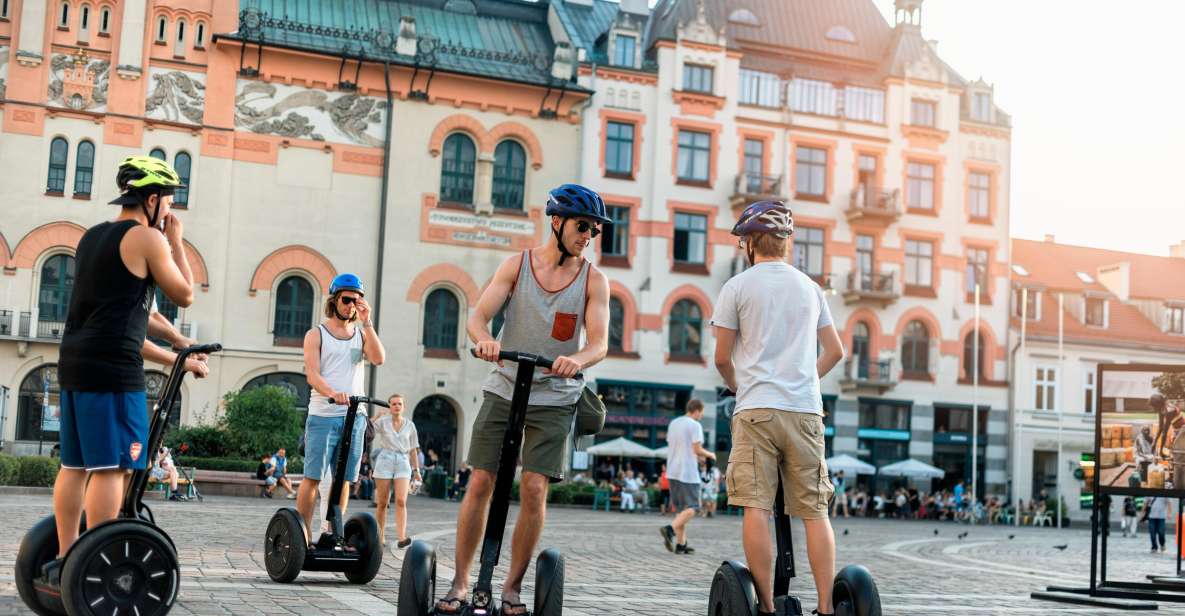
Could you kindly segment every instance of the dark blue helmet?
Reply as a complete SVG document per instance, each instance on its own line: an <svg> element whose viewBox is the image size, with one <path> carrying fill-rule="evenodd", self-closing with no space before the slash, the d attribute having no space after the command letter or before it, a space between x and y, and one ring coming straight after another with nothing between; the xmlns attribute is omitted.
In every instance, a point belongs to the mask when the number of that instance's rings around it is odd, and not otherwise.
<svg viewBox="0 0 1185 616"><path fill-rule="evenodd" d="M743 237L751 234L762 233L769 233L779 238L786 238L793 234L793 219L791 211L781 201L761 201L749 205L742 213L731 234Z"/></svg>
<svg viewBox="0 0 1185 616"><path fill-rule="evenodd" d="M350 273L343 273L338 275L332 280L329 291L330 295L334 295L340 291L348 290L357 291L361 296L365 294L363 284L359 277Z"/></svg>
<svg viewBox="0 0 1185 616"><path fill-rule="evenodd" d="M604 224L612 224L612 220L607 217L605 206L601 198L596 192L577 184L565 184L550 191L545 213L550 216L559 216L563 218L580 217L592 218Z"/></svg>

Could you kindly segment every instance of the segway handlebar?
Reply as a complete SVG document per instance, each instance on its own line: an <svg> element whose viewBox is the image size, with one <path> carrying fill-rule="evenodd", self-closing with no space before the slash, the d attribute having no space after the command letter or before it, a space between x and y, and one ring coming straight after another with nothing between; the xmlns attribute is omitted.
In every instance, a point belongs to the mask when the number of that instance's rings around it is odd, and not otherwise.
<svg viewBox="0 0 1185 616"><path fill-rule="evenodd" d="M550 369L554 364L554 360L537 355L523 352L511 351L499 351L499 361L510 361L518 363L528 363L533 365L538 368L545 368ZM481 359L475 348L471 348L470 352L473 357ZM583 373L579 372L571 378L583 378Z"/></svg>
<svg viewBox="0 0 1185 616"><path fill-rule="evenodd" d="M351 396L349 399L350 406L355 407L360 404L367 404L386 408L390 408L390 406L387 402L365 396Z"/></svg>

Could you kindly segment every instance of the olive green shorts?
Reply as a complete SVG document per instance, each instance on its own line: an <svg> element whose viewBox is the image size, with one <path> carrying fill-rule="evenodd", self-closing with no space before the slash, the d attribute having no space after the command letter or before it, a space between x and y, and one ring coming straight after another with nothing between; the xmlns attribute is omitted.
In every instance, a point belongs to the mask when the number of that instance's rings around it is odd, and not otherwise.
<svg viewBox="0 0 1185 616"><path fill-rule="evenodd" d="M523 471L541 474L550 478L552 482L562 482L567 441L575 412L576 404L564 406L551 406L529 405L527 410L521 456ZM468 457L468 462L472 467L495 473L498 471L505 430L510 417L511 401L485 391L483 402L473 428Z"/></svg>

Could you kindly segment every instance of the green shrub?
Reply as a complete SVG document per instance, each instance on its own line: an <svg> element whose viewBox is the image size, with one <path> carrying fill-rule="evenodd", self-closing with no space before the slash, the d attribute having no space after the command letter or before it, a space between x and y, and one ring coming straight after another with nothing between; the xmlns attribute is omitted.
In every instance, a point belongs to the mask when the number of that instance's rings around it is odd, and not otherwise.
<svg viewBox="0 0 1185 616"><path fill-rule="evenodd" d="M32 456L17 457L18 463L15 484L20 486L37 487L53 487L59 468L59 461L55 458Z"/></svg>
<svg viewBox="0 0 1185 616"><path fill-rule="evenodd" d="M247 390L227 393L224 398L226 407L225 424L233 454L252 459L265 453L272 453L281 447L297 452L303 430L301 414L295 407L296 401L294 396L282 388L274 386L263 386Z"/></svg>
<svg viewBox="0 0 1185 616"><path fill-rule="evenodd" d="M16 485L16 482L19 464L18 458L5 454L0 454L0 485Z"/></svg>
<svg viewBox="0 0 1185 616"><path fill-rule="evenodd" d="M194 426L180 428L165 434L165 444L176 454L189 455L199 457L224 457L229 454L231 448L227 432L222 428L215 426Z"/></svg>

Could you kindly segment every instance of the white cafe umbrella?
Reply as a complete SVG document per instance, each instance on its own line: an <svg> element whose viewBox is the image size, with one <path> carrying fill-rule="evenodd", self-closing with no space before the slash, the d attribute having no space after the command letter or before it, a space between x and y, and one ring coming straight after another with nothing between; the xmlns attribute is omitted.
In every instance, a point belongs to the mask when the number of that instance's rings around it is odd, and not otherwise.
<svg viewBox="0 0 1185 616"><path fill-rule="evenodd" d="M890 477L904 477L912 479L942 479L945 475L945 471L914 459L907 459L881 467L878 471L879 475Z"/></svg>
<svg viewBox="0 0 1185 616"><path fill-rule="evenodd" d="M668 457L669 449L669 445L664 445L663 447L653 450L653 457L658 458L662 458L664 459Z"/></svg>
<svg viewBox="0 0 1185 616"><path fill-rule="evenodd" d="M848 474L857 475L871 475L876 473L876 467L847 454L834 456L826 460L827 467L830 472L834 473L842 471Z"/></svg>
<svg viewBox="0 0 1185 616"><path fill-rule="evenodd" d="M654 457L654 450L641 444L621 437L615 439L589 447L585 451L590 454L596 456L619 457Z"/></svg>

